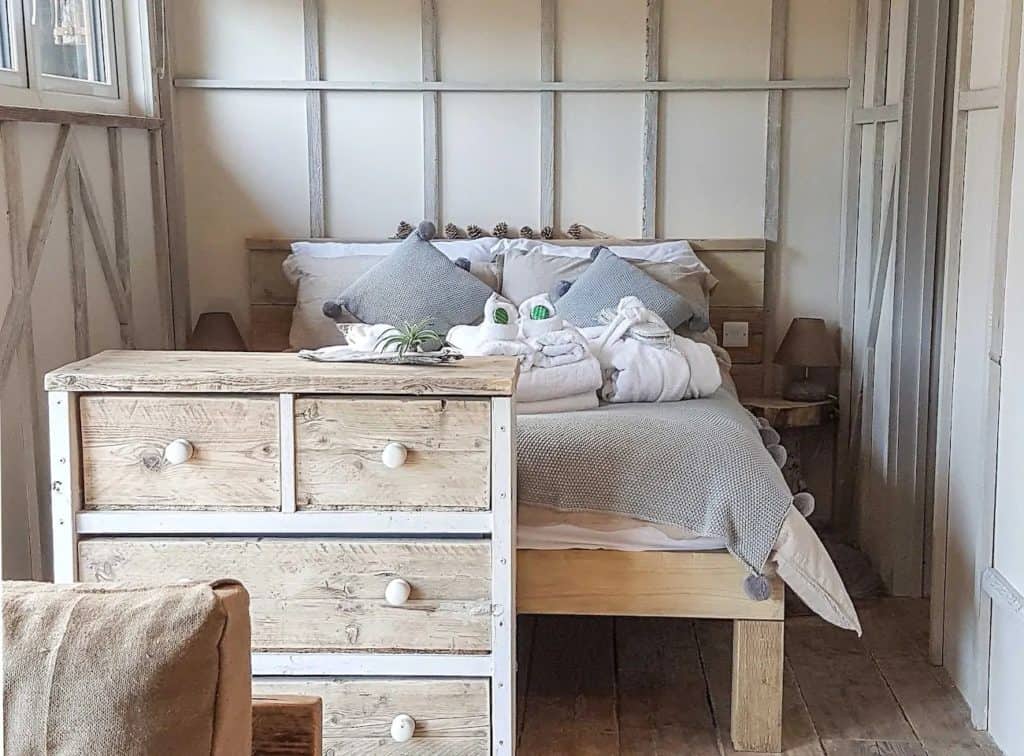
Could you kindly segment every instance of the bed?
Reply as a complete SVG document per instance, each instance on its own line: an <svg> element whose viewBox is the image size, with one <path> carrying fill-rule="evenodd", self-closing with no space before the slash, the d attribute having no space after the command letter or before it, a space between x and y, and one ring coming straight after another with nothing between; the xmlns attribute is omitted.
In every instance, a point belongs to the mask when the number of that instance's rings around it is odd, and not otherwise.
<svg viewBox="0 0 1024 756"><path fill-rule="evenodd" d="M516 606L519 614L566 614L728 619L734 623L731 734L735 750L779 752L781 744L784 613L785 584L777 574L766 574L767 594L753 601L743 587L749 568L724 549L725 542L642 522L591 512L552 515L549 511L524 505L520 496ZM763 376L764 270L765 242L755 239L691 241L691 245L720 282L711 302L711 323L719 332L725 320L749 323L749 345L729 350L731 381L740 395L759 392ZM289 348L289 330L297 294L280 269L294 242L330 240L247 239L250 276L250 349L275 352ZM787 547L797 551L810 529L805 523ZM594 240L568 241L564 244L594 244Z"/></svg>

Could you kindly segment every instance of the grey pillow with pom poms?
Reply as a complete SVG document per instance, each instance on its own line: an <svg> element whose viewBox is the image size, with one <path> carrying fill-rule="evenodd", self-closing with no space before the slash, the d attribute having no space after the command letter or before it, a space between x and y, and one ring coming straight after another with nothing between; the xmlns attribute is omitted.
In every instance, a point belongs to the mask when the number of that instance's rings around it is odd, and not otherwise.
<svg viewBox="0 0 1024 756"><path fill-rule="evenodd" d="M557 306L558 312L565 320L579 327L601 325L600 314L603 309L615 309L624 296L637 296L647 308L662 318L672 330L694 318L695 311L683 296L628 261L619 257L605 247L595 247L592 255L593 263L570 285L556 285Z"/></svg>
<svg viewBox="0 0 1024 756"><path fill-rule="evenodd" d="M479 322L483 316L485 303L493 292L491 288L440 252L430 241L436 230L432 223L424 221L391 253L341 292L337 298L324 303L323 312L328 317L341 322L347 313L364 323L397 325L427 321L443 335L453 326Z"/></svg>

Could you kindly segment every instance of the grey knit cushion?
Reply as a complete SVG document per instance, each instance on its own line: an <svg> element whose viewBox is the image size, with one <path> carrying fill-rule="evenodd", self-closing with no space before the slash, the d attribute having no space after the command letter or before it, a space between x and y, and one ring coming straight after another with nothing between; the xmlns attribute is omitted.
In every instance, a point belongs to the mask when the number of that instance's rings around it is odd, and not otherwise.
<svg viewBox="0 0 1024 756"><path fill-rule="evenodd" d="M623 297L635 296L642 300L648 309L660 316L672 330L694 317L694 310L684 297L626 260L616 255L606 248L598 248L595 261L576 280L556 304L559 314L567 321L579 327L600 325L599 314L605 308L615 309Z"/></svg>
<svg viewBox="0 0 1024 756"><path fill-rule="evenodd" d="M474 324L482 319L486 302L493 290L469 272L461 268L415 231L390 254L344 289L335 302L363 323L400 325L406 322L429 321L434 329L443 334L455 325ZM325 306L325 313L330 314L330 307Z"/></svg>

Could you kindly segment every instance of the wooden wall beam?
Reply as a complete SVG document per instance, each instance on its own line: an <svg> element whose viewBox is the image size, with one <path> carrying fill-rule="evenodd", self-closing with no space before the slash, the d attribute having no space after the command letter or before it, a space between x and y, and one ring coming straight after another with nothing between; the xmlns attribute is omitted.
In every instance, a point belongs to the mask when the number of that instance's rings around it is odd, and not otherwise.
<svg viewBox="0 0 1024 756"><path fill-rule="evenodd" d="M167 213L165 176L160 134L150 131L148 141L148 147L150 170L150 185L154 232L155 273L157 282L162 348L171 350L175 344L173 314L171 272Z"/></svg>
<svg viewBox="0 0 1024 756"><path fill-rule="evenodd" d="M555 94L552 90L540 93L541 100L540 173L541 179L540 202L540 227L550 226L554 228L557 222L557 150L556 146L557 124L557 114ZM541 0L541 81L546 82L553 82L556 78L557 0Z"/></svg>
<svg viewBox="0 0 1024 756"><path fill-rule="evenodd" d="M325 177L324 173L323 96L321 91L311 90L306 93L306 114L310 216L309 227L311 236L325 236ZM303 0L304 63L306 80L318 80L322 79L320 31L320 0Z"/></svg>
<svg viewBox="0 0 1024 756"><path fill-rule="evenodd" d="M424 219L429 220L440 226L441 219L440 127L439 95L437 91L424 91L422 98L424 174L423 200L424 206ZM438 44L438 20L435 0L421 0L421 49L422 57L421 68L423 82L437 82L439 77L437 48Z"/></svg>
<svg viewBox="0 0 1024 756"><path fill-rule="evenodd" d="M183 186L177 159L177 138L174 113L173 49L169 40L169 8L174 6L166 0L146 0L150 3L149 30L154 77L153 86L162 123L160 144L164 182L163 200L166 207L169 273L174 344L178 347L184 347L191 332L191 311L186 224Z"/></svg>
<svg viewBox="0 0 1024 756"><path fill-rule="evenodd" d="M850 409L854 382L854 365L857 356L854 350L854 328L857 298L857 273L862 170L861 166L864 131L854 123L853 114L863 107L867 64L867 29L869 0L856 0L851 5L848 63L851 82L846 105L847 122L846 133L840 263L840 326L839 417L833 481L833 523L841 533L849 534L852 520L851 433Z"/></svg>
<svg viewBox="0 0 1024 756"><path fill-rule="evenodd" d="M86 273L81 201L81 172L75 160L68 163L65 182L66 191L70 273L72 296L72 304L76 359L80 360L90 355L87 273Z"/></svg>
<svg viewBox="0 0 1024 756"><path fill-rule="evenodd" d="M25 504L27 508L30 566L32 579L43 579L38 472L36 465L39 421L40 417L31 307L26 316L16 354L20 361L19 381L27 399L27 417L20 415L26 407L16 407L13 415L21 432L23 472L25 476ZM0 137L5 181L13 290L15 296L26 296L25 282L29 274L30 262L24 238L24 205L20 150L17 135L17 127L13 122L0 122Z"/></svg>
<svg viewBox="0 0 1024 756"><path fill-rule="evenodd" d="M135 348L135 328L132 297L131 260L129 241L126 188L123 147L120 129L113 127L107 129L111 176L113 217L114 225L114 250L117 275L123 300L125 319L119 319L121 342L122 348Z"/></svg>
<svg viewBox="0 0 1024 756"><path fill-rule="evenodd" d="M0 122L24 122L66 125L79 125L156 130L162 128L162 120L156 117L95 113L76 111L7 106L0 105Z"/></svg>
<svg viewBox="0 0 1024 756"><path fill-rule="evenodd" d="M643 185L641 219L641 232L643 236L652 237L657 236L657 208L660 96L659 91L646 91L644 95L643 135L642 150L642 167ZM646 7L644 80L651 83L660 79L660 63L662 0L647 0Z"/></svg>
<svg viewBox="0 0 1024 756"><path fill-rule="evenodd" d="M300 91L311 90L361 92L472 92L487 93L530 92L600 92L614 93L658 91L681 92L750 92L784 90L845 90L849 88L849 79L844 77L769 80L751 79L711 79L646 81L557 81L467 82L429 80L409 82L395 81L379 81L357 82L328 80L320 81L278 80L229 80L186 78L175 79L174 86L180 89L245 90L262 91Z"/></svg>
<svg viewBox="0 0 1024 756"><path fill-rule="evenodd" d="M41 261L43 249L51 228L58 195L61 188L70 157L70 126L65 124L60 127L55 147L50 159L43 183L43 190L35 211L27 242L25 258L28 262L28 270L19 289L15 289L14 295L8 304L0 330L0 384L4 383L10 370L15 350L23 332L25 322L30 315L30 298Z"/></svg>

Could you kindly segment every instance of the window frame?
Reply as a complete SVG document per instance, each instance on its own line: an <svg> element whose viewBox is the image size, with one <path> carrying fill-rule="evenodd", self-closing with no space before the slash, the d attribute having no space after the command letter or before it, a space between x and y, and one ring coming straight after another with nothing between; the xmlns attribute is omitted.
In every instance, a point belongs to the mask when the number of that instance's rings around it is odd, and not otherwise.
<svg viewBox="0 0 1024 756"><path fill-rule="evenodd" d="M28 85L26 51L23 17L23 0L7 0L0 4L0 13L3 13L3 7L8 7L8 14L10 41L12 52L13 69L0 69L0 86L19 88L26 88Z"/></svg>
<svg viewBox="0 0 1024 756"><path fill-rule="evenodd" d="M39 64L39 48L31 29L31 7L34 0L10 0L18 28L13 29L14 35L20 33L21 44L17 47L24 57L21 72L23 83L9 83L0 78L0 104L49 109L116 114L129 113L128 53L125 26L126 13L125 0L100 0L109 19L103 34L111 83L92 82L42 73Z"/></svg>

